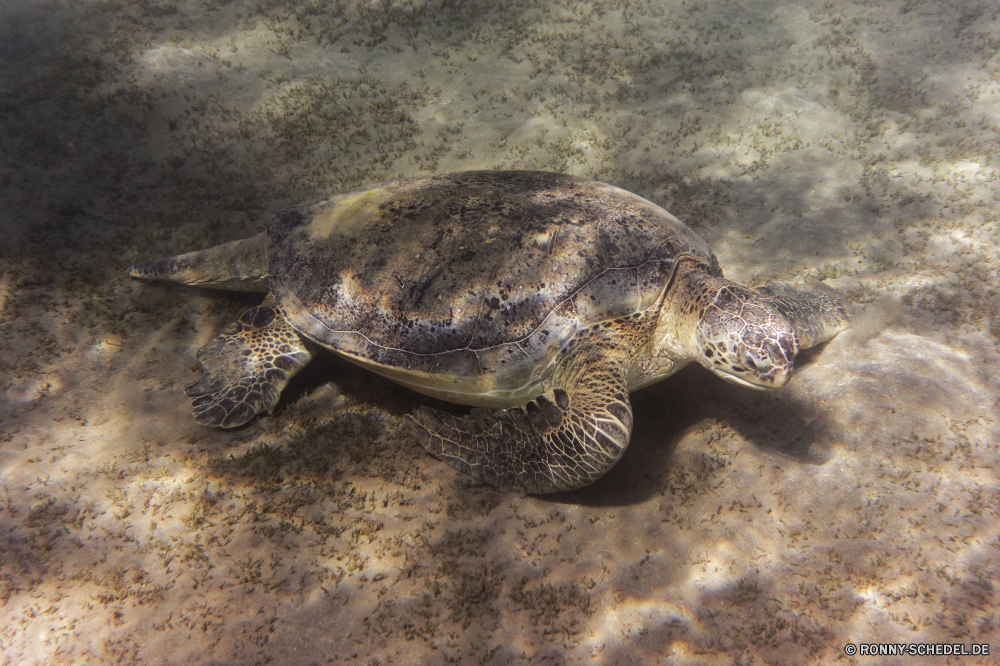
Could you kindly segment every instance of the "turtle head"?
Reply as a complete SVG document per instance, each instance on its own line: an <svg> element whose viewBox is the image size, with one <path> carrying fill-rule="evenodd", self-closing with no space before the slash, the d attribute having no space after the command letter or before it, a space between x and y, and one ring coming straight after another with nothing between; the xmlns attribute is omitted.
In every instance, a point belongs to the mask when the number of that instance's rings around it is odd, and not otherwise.
<svg viewBox="0 0 1000 666"><path fill-rule="evenodd" d="M695 357L701 364L725 380L746 387L763 390L777 389L785 385L790 377L798 347L795 331L788 319L775 309L756 291L725 280L707 304L694 332Z"/></svg>

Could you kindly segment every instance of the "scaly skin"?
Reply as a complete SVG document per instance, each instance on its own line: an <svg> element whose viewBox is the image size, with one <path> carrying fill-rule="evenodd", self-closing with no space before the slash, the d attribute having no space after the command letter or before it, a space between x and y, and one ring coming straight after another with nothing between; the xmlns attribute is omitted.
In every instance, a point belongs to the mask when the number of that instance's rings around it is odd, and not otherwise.
<svg viewBox="0 0 1000 666"><path fill-rule="evenodd" d="M288 381L308 363L312 356L309 346L277 311L273 298L269 295L262 305L247 310L240 318L198 351L197 357L204 370L203 378L186 387L185 392L192 400L196 421L205 426L230 428L245 424L259 413L272 411Z"/></svg>

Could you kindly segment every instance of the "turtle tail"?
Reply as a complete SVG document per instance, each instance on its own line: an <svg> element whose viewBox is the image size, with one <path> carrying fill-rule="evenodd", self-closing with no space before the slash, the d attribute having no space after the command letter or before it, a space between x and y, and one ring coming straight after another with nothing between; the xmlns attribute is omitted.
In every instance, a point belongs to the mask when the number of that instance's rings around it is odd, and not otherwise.
<svg viewBox="0 0 1000 666"><path fill-rule="evenodd" d="M164 280L212 288L239 291L269 292L266 233L262 232L250 238L227 243L208 249L132 265L128 272L131 277L149 280Z"/></svg>

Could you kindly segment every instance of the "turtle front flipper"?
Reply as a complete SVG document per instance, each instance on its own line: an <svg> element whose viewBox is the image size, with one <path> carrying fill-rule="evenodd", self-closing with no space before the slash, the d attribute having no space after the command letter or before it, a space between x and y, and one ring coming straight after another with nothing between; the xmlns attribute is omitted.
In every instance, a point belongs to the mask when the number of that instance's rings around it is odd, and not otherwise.
<svg viewBox="0 0 1000 666"><path fill-rule="evenodd" d="M269 295L263 304L250 309L197 352L197 358L204 369L204 377L185 388L186 394L191 397L196 420L202 425L227 428L243 425L259 413L272 411L289 380L308 363L312 356L307 344L277 311L273 298Z"/></svg>
<svg viewBox="0 0 1000 666"><path fill-rule="evenodd" d="M850 310L833 290L819 284L812 286L792 286L785 283L775 282L756 289L765 299L763 300L788 319L794 329L799 349L808 348L831 339L840 332L848 328L852 317Z"/></svg>
<svg viewBox="0 0 1000 666"><path fill-rule="evenodd" d="M632 416L625 379L627 362L624 352L610 341L597 341L574 351L563 370L556 369L554 387L522 407L495 410L477 409L467 416L459 417L422 406L406 419L412 432L429 452L460 470L503 491L538 493L564 491L588 485L608 471L622 455L630 440Z"/></svg>

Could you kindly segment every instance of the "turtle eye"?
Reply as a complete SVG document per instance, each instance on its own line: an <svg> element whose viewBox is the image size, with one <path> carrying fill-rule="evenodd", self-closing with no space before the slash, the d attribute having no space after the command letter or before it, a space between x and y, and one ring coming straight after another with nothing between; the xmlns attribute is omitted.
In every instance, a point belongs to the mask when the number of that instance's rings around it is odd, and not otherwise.
<svg viewBox="0 0 1000 666"><path fill-rule="evenodd" d="M758 354L750 350L745 350L743 356L743 363L751 370L759 374L763 374L769 372L774 365L770 357L765 350Z"/></svg>

